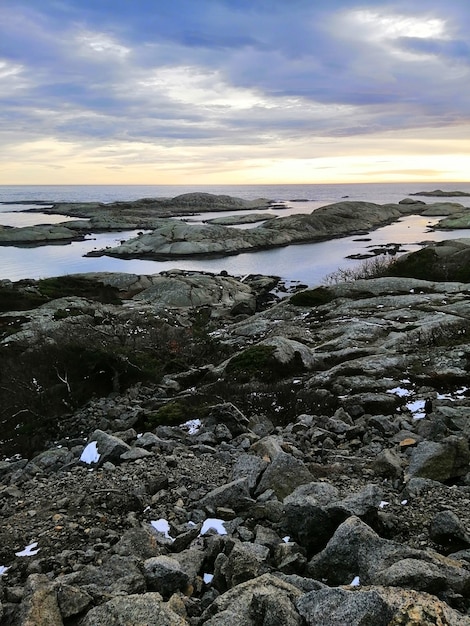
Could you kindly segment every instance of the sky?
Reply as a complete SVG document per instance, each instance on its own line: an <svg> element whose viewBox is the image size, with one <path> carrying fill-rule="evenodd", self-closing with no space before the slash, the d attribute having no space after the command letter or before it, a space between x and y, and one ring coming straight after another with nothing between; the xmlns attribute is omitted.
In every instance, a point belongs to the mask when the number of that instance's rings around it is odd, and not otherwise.
<svg viewBox="0 0 470 626"><path fill-rule="evenodd" d="M0 184L236 184L470 181L470 0L176 0L0 0Z"/></svg>

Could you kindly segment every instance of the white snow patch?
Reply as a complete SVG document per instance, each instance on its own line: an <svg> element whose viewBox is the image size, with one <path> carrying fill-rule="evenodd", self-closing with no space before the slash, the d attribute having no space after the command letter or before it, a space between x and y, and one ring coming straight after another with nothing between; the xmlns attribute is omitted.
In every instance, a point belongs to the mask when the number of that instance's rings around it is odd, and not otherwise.
<svg viewBox="0 0 470 626"><path fill-rule="evenodd" d="M411 395L413 391L400 387L396 387L386 391L389 393L399 396L397 397L407 397Z"/></svg>
<svg viewBox="0 0 470 626"><path fill-rule="evenodd" d="M282 541L286 543L290 542L290 536L286 536L282 538Z"/></svg>
<svg viewBox="0 0 470 626"><path fill-rule="evenodd" d="M406 505L408 502L408 500L404 499L406 500L402 500L401 503L401 505Z"/></svg>
<svg viewBox="0 0 470 626"><path fill-rule="evenodd" d="M85 447L81 455L80 460L81 461L88 464L98 463L101 455L98 451L97 445L97 441L92 441Z"/></svg>
<svg viewBox="0 0 470 626"><path fill-rule="evenodd" d="M16 556L21 557L32 556L36 555L39 551L39 547L37 550L36 548L38 544L38 542L33 542L25 547L22 551L15 553Z"/></svg>
<svg viewBox="0 0 470 626"><path fill-rule="evenodd" d="M158 532L162 533L165 537L166 538L171 540L172 542L175 539L171 537L169 533L170 531L170 526L167 520L163 518L160 518L159 520L153 521L150 522L152 527Z"/></svg>
<svg viewBox="0 0 470 626"><path fill-rule="evenodd" d="M389 505L389 502L385 501L381 501L379 505L379 508L384 508L384 507Z"/></svg>
<svg viewBox="0 0 470 626"><path fill-rule="evenodd" d="M202 424L200 419L193 419L181 424L180 428L187 430L188 434L192 435L197 433L201 427Z"/></svg>
<svg viewBox="0 0 470 626"><path fill-rule="evenodd" d="M207 518L204 522L201 530L200 535L204 535L206 533L210 530L214 530L217 534L222 535L227 534L224 524L223 520L215 518Z"/></svg>
<svg viewBox="0 0 470 626"><path fill-rule="evenodd" d="M0 576L2 576L6 574L6 573L10 568L11 567L1 566L0 567Z"/></svg>
<svg viewBox="0 0 470 626"><path fill-rule="evenodd" d="M208 573L204 573L203 575L203 579L204 583L208 584L212 582L213 578L213 574Z"/></svg>
<svg viewBox="0 0 470 626"><path fill-rule="evenodd" d="M464 394L468 391L468 387L463 387L453 392L442 394L437 394L437 399L442 400L447 400L451 401L464 399L465 395Z"/></svg>
<svg viewBox="0 0 470 626"><path fill-rule="evenodd" d="M408 409L413 415L413 419L417 420L419 419L423 419L426 415L424 408L425 406L425 400L414 400L416 401L409 402L405 405Z"/></svg>
<svg viewBox="0 0 470 626"><path fill-rule="evenodd" d="M349 586L353 587L357 587L360 586L360 577L356 575L352 581Z"/></svg>

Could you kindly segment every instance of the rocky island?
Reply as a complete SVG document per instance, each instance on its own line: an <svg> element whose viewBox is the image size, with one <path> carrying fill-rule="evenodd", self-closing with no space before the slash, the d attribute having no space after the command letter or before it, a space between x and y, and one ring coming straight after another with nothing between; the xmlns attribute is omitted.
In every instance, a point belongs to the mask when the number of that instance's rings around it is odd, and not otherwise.
<svg viewBox="0 0 470 626"><path fill-rule="evenodd" d="M5 626L243 625L324 626L469 625L470 621L470 484L469 417L470 310L469 239L439 243L393 260L377 275L286 293L278 278L174 271L148 276L100 273L0 284L2 459L0 463L0 618Z"/></svg>
<svg viewBox="0 0 470 626"><path fill-rule="evenodd" d="M57 203L47 207L41 206L25 212L60 214L77 219L52 225L41 225L20 228L0 227L0 246L34 246L73 242L98 232L114 232L142 229L138 236L122 241L121 245L89 252L87 256L111 256L115 257L160 260L223 256L296 244L317 242L372 230L399 220L403 216L416 214L432 217L443 217L434 228L451 229L470 227L470 209L452 201L428 204L408 197L396 204L379 205L374 203L346 200L319 208L310 213L277 217L270 214L259 214L256 210L279 206L272 201L261 199L249 201L238 198L201 193L192 193L165 200L143 199L131 202L99 203ZM235 215L209 219L207 223L197 224L182 220L190 215L227 211L239 212L248 209L256 212L243 215ZM251 229L236 229L229 225L257 223L261 220L261 224Z"/></svg>

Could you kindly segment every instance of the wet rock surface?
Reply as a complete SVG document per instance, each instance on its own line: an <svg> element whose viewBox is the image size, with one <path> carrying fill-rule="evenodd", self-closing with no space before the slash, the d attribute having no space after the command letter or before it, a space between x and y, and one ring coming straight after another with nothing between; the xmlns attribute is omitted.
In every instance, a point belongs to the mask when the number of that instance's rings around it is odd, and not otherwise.
<svg viewBox="0 0 470 626"><path fill-rule="evenodd" d="M112 335L111 352L131 361L150 347L167 366L159 371L152 360L152 377L129 383L113 360L121 385L72 408L77 379L56 360L48 364L68 406L48 428L52 436L27 455L11 454L0 462L0 616L6 626L37 624L83 626L121 624L285 624L289 625L410 624L461 626L470 624L470 478L469 427L470 283L433 281L400 276L358 280L266 299L276 283L274 278L252 277L245 279L177 272L160 277L95 274L89 280L115 287L122 303L98 302L87 297L53 300L20 312L22 317L2 338L1 350L31 351L45 331L49 342L76 334L90 342ZM203 328L204 349L191 362L186 351ZM141 328L159 327L158 342L150 334L134 335L136 314ZM42 378L31 389L44 400ZM0 314L8 321L20 313L13 309ZM154 288L162 277L167 285L160 295ZM16 286L31 293L34 284ZM72 307L74 315L56 314Z"/></svg>

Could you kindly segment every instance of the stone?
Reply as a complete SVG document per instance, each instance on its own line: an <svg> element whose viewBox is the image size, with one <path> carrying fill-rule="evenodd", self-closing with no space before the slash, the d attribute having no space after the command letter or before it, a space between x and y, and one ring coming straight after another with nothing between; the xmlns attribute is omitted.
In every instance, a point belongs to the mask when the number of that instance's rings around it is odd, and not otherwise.
<svg viewBox="0 0 470 626"><path fill-rule="evenodd" d="M311 482L300 486L284 499L283 504L284 513L283 520L283 529L286 534L291 536L311 554L323 548L334 533L336 527L325 507L336 500L338 496L338 490L327 482Z"/></svg>
<svg viewBox="0 0 470 626"><path fill-rule="evenodd" d="M313 477L303 462L290 454L281 451L268 465L261 477L255 493L259 495L268 489L272 489L280 501L288 495L299 485L311 482Z"/></svg>
<svg viewBox="0 0 470 626"><path fill-rule="evenodd" d="M403 473L403 469L404 463L402 458L392 449L385 449L377 456L373 463L373 469L377 475L387 478L399 478ZM412 441L414 443L407 443L406 445L415 445L415 440L403 440L408 442ZM406 447L405 444L400 443L400 446Z"/></svg>
<svg viewBox="0 0 470 626"><path fill-rule="evenodd" d="M214 573L217 578L223 578L228 589L246 581L264 574L267 570L267 560L269 556L269 548L263 545L246 542L236 542L227 558L216 563Z"/></svg>
<svg viewBox="0 0 470 626"><path fill-rule="evenodd" d="M241 478L223 485L211 491L201 498L199 505L204 508L214 510L219 507L230 507L237 511L246 508L253 501L250 496L247 478Z"/></svg>
<svg viewBox="0 0 470 626"><path fill-rule="evenodd" d="M124 532L124 533L113 549L115 553L121 556L133 556L144 560L159 555L161 548L155 540L155 535L150 528L138 528L132 528Z"/></svg>
<svg viewBox="0 0 470 626"><path fill-rule="evenodd" d="M116 554L110 556L108 560L100 565L87 565L80 570L72 573L63 575L57 578L57 582L79 587L83 591L87 592L95 598L109 598L110 596L126 594L141 593L145 591L146 586L144 577L138 564L137 560L130 557L122 557Z"/></svg>
<svg viewBox="0 0 470 626"><path fill-rule="evenodd" d="M452 435L439 442L429 441L422 441L413 450L411 455L409 468L407 473L409 477L420 477L443 482L453 479L463 477L468 472L470 460L470 452L468 443L464 438Z"/></svg>
<svg viewBox="0 0 470 626"><path fill-rule="evenodd" d="M121 455L131 450L130 446L120 439L101 430L97 429L90 436L86 445L96 442L96 449L99 456L98 460L94 463L90 463L93 465L101 466L107 461L115 463L120 461Z"/></svg>
<svg viewBox="0 0 470 626"><path fill-rule="evenodd" d="M63 626L63 621L58 602L56 587L44 574L31 574L28 578L25 587L24 596L21 605L21 626Z"/></svg>
<svg viewBox="0 0 470 626"><path fill-rule="evenodd" d="M381 585L386 586L407 587L421 591L425 591L432 594L438 594L446 589L447 583L445 573L434 564L421 560L410 558L405 558L394 563L387 568L378 572L375 583Z"/></svg>
<svg viewBox="0 0 470 626"><path fill-rule="evenodd" d="M105 603L90 610L82 621L81 626L135 626L187 626L188 622L184 618L173 611L164 603L160 594L153 592L149 592L137 595L133 594L121 597L117 597Z"/></svg>
<svg viewBox="0 0 470 626"><path fill-rule="evenodd" d="M93 603L93 599L91 595L77 587L68 585L59 584L57 587L57 600L61 615L64 620L80 614L87 610Z"/></svg>
<svg viewBox="0 0 470 626"><path fill-rule="evenodd" d="M316 626L320 624L324 626L388 626L393 613L379 594L375 591L348 591L344 589L322 589L317 591L313 591L302 596L296 603L296 607L308 626Z"/></svg>
<svg viewBox="0 0 470 626"><path fill-rule="evenodd" d="M430 538L436 543L446 550L447 553L466 549L470 547L470 536L467 532L462 522L454 512L445 510L436 514L431 521L429 532Z"/></svg>
<svg viewBox="0 0 470 626"><path fill-rule="evenodd" d="M367 485L358 492L352 494L337 502L327 505L325 510L337 526L347 518L351 516L357 516L370 525L376 522L379 505L383 498L383 493L381 488L372 483Z"/></svg>
<svg viewBox="0 0 470 626"><path fill-rule="evenodd" d="M295 607L295 602L303 594L298 588L270 574L265 574L234 587L216 598L203 614L200 623L211 626L234 626L234 624L243 624L243 626L258 626L262 624L269 626L302 626L302 620Z"/></svg>
<svg viewBox="0 0 470 626"><path fill-rule="evenodd" d="M262 473L266 468L269 463L265 460L252 454L242 454L237 459L232 469L232 479L235 480L242 478L246 478L250 491L254 490Z"/></svg>
<svg viewBox="0 0 470 626"><path fill-rule="evenodd" d="M470 572L464 570L459 562L451 559L445 559L439 554L410 548L390 540L381 538L369 527L357 517L350 517L339 527L324 549L313 557L308 564L308 574L314 578L327 581L331 585L348 584L358 575L362 584L374 584L380 576L385 581L399 581L405 584L426 584L433 588L438 585L443 589L470 597ZM420 578L419 571L425 571L428 565L430 572L427 578Z"/></svg>
<svg viewBox="0 0 470 626"><path fill-rule="evenodd" d="M144 572L147 585L150 590L157 591L162 595L164 599L168 599L172 594L178 591L186 592L189 582L189 577L182 569L177 559L168 556L162 555L161 556L153 557L144 561Z"/></svg>

